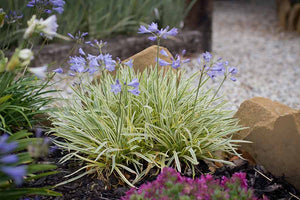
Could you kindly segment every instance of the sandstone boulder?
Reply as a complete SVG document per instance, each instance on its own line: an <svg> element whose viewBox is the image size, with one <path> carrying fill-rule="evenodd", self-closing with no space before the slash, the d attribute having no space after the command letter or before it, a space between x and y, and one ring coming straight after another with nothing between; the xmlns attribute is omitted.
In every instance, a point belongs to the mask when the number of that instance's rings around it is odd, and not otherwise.
<svg viewBox="0 0 300 200"><path fill-rule="evenodd" d="M287 28L289 31L293 31L297 29L298 18L299 20L300 18L300 3L298 3L294 5L293 6L291 9L288 19L288 28Z"/></svg>
<svg viewBox="0 0 300 200"><path fill-rule="evenodd" d="M262 165L275 176L284 176L289 183L293 184L298 189L300 189L300 155L299 157L300 149L300 110L296 110L277 102L272 101L266 98L257 97L244 101L235 115L240 120L240 124L250 128L240 131L235 137L235 139L242 139L254 142L249 144L242 144L241 149L245 150L254 158L257 163Z"/></svg>
<svg viewBox="0 0 300 200"><path fill-rule="evenodd" d="M146 67L155 67L156 63L157 51L157 45L153 45L134 55L128 58L124 61L122 62L126 62L131 59L133 60L133 67L135 70L136 71L142 72ZM162 49L166 51L168 55L168 57L161 54L159 54L159 58L160 58L170 63L172 62L171 58L173 58L172 54L165 48L160 46L159 49L160 52Z"/></svg>
<svg viewBox="0 0 300 200"><path fill-rule="evenodd" d="M291 5L290 0L277 0L277 12L279 23L279 25L285 29L287 28L287 24L289 13L291 9Z"/></svg>
<svg viewBox="0 0 300 200"><path fill-rule="evenodd" d="M300 34L300 16L298 16L296 27L296 31Z"/></svg>

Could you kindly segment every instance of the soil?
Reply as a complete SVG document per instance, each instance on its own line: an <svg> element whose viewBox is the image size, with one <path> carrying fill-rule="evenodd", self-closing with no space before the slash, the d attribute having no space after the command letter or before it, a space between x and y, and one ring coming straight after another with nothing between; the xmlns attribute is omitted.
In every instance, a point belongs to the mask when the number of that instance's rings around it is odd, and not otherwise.
<svg viewBox="0 0 300 200"><path fill-rule="evenodd" d="M229 177L236 172L243 172L247 173L248 185L253 189L256 196L260 198L264 195L268 197L271 200L295 200L300 199L300 193L291 185L284 180L284 177L275 177L266 171L263 166L257 165L250 165L248 161L239 159L233 161L236 166L224 166L216 169L215 173L212 175L216 178L219 178L223 176ZM111 185L116 185L107 190L104 183L96 177L91 175L87 175L70 183L57 187L54 190L63 194L63 197L52 197L46 196L40 197L40 199L55 200L117 200L129 190L129 186L118 184L118 181L113 177L110 179ZM70 174L81 167L77 162L71 161L62 164L58 164L58 170L60 173L46 177L40 179L27 184L26 187L41 187L58 184L68 179L63 176ZM57 150L47 158L39 162L55 163L57 164L59 160L63 155L62 151ZM201 176L201 174L210 172L208 165L203 161L196 167L196 176ZM146 182L154 180L157 176L154 171L149 173L150 175L137 185L138 186Z"/></svg>

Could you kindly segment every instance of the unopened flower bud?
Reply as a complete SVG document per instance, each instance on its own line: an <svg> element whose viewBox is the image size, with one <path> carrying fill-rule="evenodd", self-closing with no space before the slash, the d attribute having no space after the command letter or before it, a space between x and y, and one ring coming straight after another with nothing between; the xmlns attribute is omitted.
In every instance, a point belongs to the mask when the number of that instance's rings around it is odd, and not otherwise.
<svg viewBox="0 0 300 200"><path fill-rule="evenodd" d="M19 51L19 55L18 56L21 61L21 66L25 66L28 65L33 58L34 56L33 57L33 52L29 49L23 49Z"/></svg>
<svg viewBox="0 0 300 200"><path fill-rule="evenodd" d="M5 18L6 13L4 12L2 8L0 8L0 28L2 28L4 24Z"/></svg>
<svg viewBox="0 0 300 200"><path fill-rule="evenodd" d="M16 51L10 59L6 66L6 71L14 71L16 67L18 67L20 65L20 61L18 57L18 50L16 50Z"/></svg>
<svg viewBox="0 0 300 200"><path fill-rule="evenodd" d="M8 61L8 59L7 59L2 51L0 51L1 56L0 59L0 73L5 71L5 67Z"/></svg>

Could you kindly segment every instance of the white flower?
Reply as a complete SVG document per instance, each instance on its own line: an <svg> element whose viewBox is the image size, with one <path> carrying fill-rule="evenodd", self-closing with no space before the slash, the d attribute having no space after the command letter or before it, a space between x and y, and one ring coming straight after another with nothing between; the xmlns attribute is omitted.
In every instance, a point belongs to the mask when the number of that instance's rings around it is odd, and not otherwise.
<svg viewBox="0 0 300 200"><path fill-rule="evenodd" d="M24 49L20 50L18 55L20 59L21 58L23 60L31 60L33 59L33 55L34 55L32 51L29 49Z"/></svg>
<svg viewBox="0 0 300 200"><path fill-rule="evenodd" d="M41 27L39 27L42 33L44 33L47 38L52 39L54 39L52 38L56 35L57 27L58 27L56 15L53 15L49 17L45 20L41 19L39 21L39 26Z"/></svg>
<svg viewBox="0 0 300 200"><path fill-rule="evenodd" d="M40 22L36 19L36 15L33 15L31 19L27 22L28 26L28 27L25 32L23 37L25 38L23 39L28 39L33 33L34 32L38 22Z"/></svg>
<svg viewBox="0 0 300 200"><path fill-rule="evenodd" d="M56 34L58 25L56 15L53 15L44 20L42 18L38 20L34 14L31 19L27 22L28 26L24 34L24 39L28 39L34 32L35 31L43 33L48 39L53 39L53 38Z"/></svg>
<svg viewBox="0 0 300 200"><path fill-rule="evenodd" d="M29 71L37 76L38 78L43 79L47 76L46 75L47 67L49 66L45 65L41 67L28 68Z"/></svg>
<svg viewBox="0 0 300 200"><path fill-rule="evenodd" d="M30 49L23 49L19 51L18 56L21 61L21 66L24 66L29 65L30 61L34 58L33 53Z"/></svg>

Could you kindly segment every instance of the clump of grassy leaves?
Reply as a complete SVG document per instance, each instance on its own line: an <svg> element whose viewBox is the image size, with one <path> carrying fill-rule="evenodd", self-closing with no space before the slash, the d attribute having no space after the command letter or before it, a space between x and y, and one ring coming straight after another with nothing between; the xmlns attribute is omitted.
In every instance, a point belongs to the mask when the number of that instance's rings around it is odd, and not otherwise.
<svg viewBox="0 0 300 200"><path fill-rule="evenodd" d="M211 90L200 90L199 95L192 83L195 79L199 78L197 73L190 77L179 81L175 73L180 73L170 69L164 72L157 73L156 69L150 68L141 73L135 71L130 67L119 65L116 77L104 70L100 80L92 82L88 81L75 86L73 98L64 100L58 110L52 116L54 128L50 131L57 137L55 144L69 152L62 160L63 162L73 158L84 161L86 165L75 173L85 169L84 173L80 175L97 172L101 178L106 179L113 174L132 186L146 175L149 170L154 167L161 168L168 166L174 167L179 171L183 171L182 166L189 168L194 172L194 168L200 159L225 162L216 156L216 152L221 151L231 153L235 153L238 141L231 138L234 133L241 129L237 120L232 118L232 113L223 109L225 102L217 103ZM122 83L127 83L137 76L139 82L140 95L134 95L128 92L126 84L122 86L122 92L116 95L110 91L111 85L115 83L116 78Z"/></svg>
<svg viewBox="0 0 300 200"><path fill-rule="evenodd" d="M0 73L0 89L1 87L0 96L0 130L4 131L9 132L15 131L21 129L25 129L29 130L35 125L45 122L47 119L46 114L50 109L48 105L53 101L53 98L49 96L45 96L45 94L55 92L54 90L49 89L50 85L48 81L44 82L36 78L36 76L27 73L23 76L18 75L16 72L10 72L8 71Z"/></svg>

